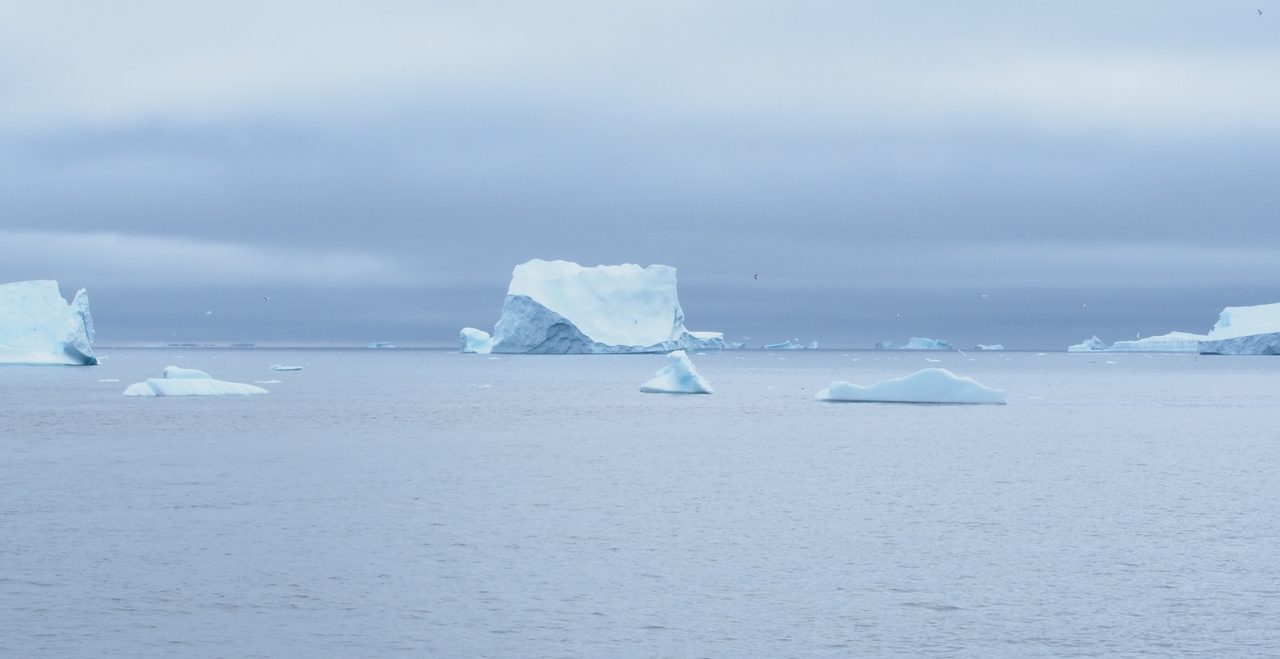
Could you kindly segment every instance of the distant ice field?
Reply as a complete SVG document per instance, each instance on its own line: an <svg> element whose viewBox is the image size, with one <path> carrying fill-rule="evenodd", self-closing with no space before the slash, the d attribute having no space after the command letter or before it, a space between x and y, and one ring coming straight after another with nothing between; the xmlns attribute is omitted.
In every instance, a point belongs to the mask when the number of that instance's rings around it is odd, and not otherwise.
<svg viewBox="0 0 1280 659"><path fill-rule="evenodd" d="M688 355L716 392L710 396L645 395L637 389L665 364L664 355L491 356L427 350L101 349L101 367L0 367L0 656L820 656L1269 655L1280 643L1280 358L1142 354L748 351ZM868 385L934 366L1008 392L1008 406L832 405L813 400L833 379ZM125 398L121 391L171 365L206 370L235 383L274 380L263 397ZM272 363L302 366L298 372L269 372Z"/></svg>

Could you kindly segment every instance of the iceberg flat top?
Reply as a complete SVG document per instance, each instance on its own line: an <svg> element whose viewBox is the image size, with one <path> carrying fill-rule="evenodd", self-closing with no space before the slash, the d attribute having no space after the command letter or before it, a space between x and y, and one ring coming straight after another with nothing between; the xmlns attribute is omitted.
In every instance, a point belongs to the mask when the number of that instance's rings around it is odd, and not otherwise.
<svg viewBox="0 0 1280 659"><path fill-rule="evenodd" d="M676 269L665 265L642 266L631 264L584 267L572 262L535 259L515 267L508 291L508 296L525 296L569 320L585 335L602 344L626 346L650 346L673 340L673 325L678 325L682 319L677 296Z"/></svg>
<svg viewBox="0 0 1280 659"><path fill-rule="evenodd" d="M122 393L125 397L239 395L267 394L267 390L253 385L222 381L214 379L207 373L199 370L169 366L164 369L162 378L152 378L131 385Z"/></svg>
<svg viewBox="0 0 1280 659"><path fill-rule="evenodd" d="M91 365L98 361L91 348L94 332L87 294L82 288L69 304L62 298L57 282L51 279L0 284L0 363L17 363Z"/></svg>
<svg viewBox="0 0 1280 659"><path fill-rule="evenodd" d="M1167 334L1132 340L1118 341L1105 350L1112 352L1194 352L1198 350L1198 342L1207 338L1202 335L1174 331Z"/></svg>
<svg viewBox="0 0 1280 659"><path fill-rule="evenodd" d="M1262 305L1235 307L1227 307L1221 312L1218 320L1206 337L1209 341L1261 334L1280 332L1280 302Z"/></svg>
<svg viewBox="0 0 1280 659"><path fill-rule="evenodd" d="M905 377L887 380L868 386L861 386L842 381L832 382L829 387L818 392L815 397L818 401L835 402L880 402L948 404L1003 404L1007 403L1006 392L986 387L967 377L958 376L946 369L931 368L922 370Z"/></svg>
<svg viewBox="0 0 1280 659"><path fill-rule="evenodd" d="M711 394L713 391L708 381L699 374L683 349L671 352L667 356L668 364L658 371L653 378L640 387L640 392L647 393Z"/></svg>

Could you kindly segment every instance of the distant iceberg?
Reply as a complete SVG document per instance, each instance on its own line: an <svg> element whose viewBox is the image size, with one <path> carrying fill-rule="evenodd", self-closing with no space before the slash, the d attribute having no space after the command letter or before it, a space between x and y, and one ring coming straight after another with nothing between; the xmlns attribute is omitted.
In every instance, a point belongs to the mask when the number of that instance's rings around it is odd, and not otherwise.
<svg viewBox="0 0 1280 659"><path fill-rule="evenodd" d="M683 349L671 352L667 355L668 363L650 380L640 387L640 391L644 393L709 394L714 391L705 378L699 374Z"/></svg>
<svg viewBox="0 0 1280 659"><path fill-rule="evenodd" d="M722 350L725 346L723 335L717 332L689 332L684 325L684 314L678 301L675 268L663 265L640 266L632 264L586 267L571 262L534 259L515 267L501 314L492 336L492 353L664 353L679 349L702 350Z"/></svg>
<svg viewBox="0 0 1280 659"><path fill-rule="evenodd" d="M372 349L393 349L396 347L391 342L381 341L376 342L368 343L367 348Z"/></svg>
<svg viewBox="0 0 1280 659"><path fill-rule="evenodd" d="M58 283L52 280L40 280L0 284L0 363L27 364L92 365L99 362L91 347L95 335L86 290L80 289L69 304L62 298Z"/></svg>
<svg viewBox="0 0 1280 659"><path fill-rule="evenodd" d="M284 372L299 371L304 370L302 366L279 364L275 364L269 367L269 371L280 372Z"/></svg>
<svg viewBox="0 0 1280 659"><path fill-rule="evenodd" d="M982 351L1002 351L1006 348L1001 344L979 344L975 346L975 350Z"/></svg>
<svg viewBox="0 0 1280 659"><path fill-rule="evenodd" d="M768 344L763 345L763 349L768 350L802 350L807 348L798 338L793 338L780 343ZM808 347L808 349L816 350L819 347L817 341L813 341Z"/></svg>
<svg viewBox="0 0 1280 659"><path fill-rule="evenodd" d="M932 350L949 351L954 349L950 343L944 340L938 340L929 338L913 337L903 344L898 344L891 341L880 341L875 344L876 350Z"/></svg>
<svg viewBox="0 0 1280 659"><path fill-rule="evenodd" d="M1271 304L1241 307L1227 307L1220 314L1219 319L1206 337L1196 346L1199 352L1205 354L1240 355L1280 355L1280 303Z"/></svg>
<svg viewBox="0 0 1280 659"><path fill-rule="evenodd" d="M1196 352L1200 341L1204 340L1206 336L1175 331L1167 334L1132 340L1118 341L1104 350L1111 352Z"/></svg>
<svg viewBox="0 0 1280 659"><path fill-rule="evenodd" d="M1106 350L1107 345L1095 335L1089 339L1079 344L1072 345L1067 348L1067 352L1093 352Z"/></svg>
<svg viewBox="0 0 1280 659"><path fill-rule="evenodd" d="M162 378L150 378L142 382L130 385L122 395L133 397L178 396L248 395L269 393L265 389L253 385L215 380L206 372L194 369L187 369L174 366L169 366L164 369Z"/></svg>
<svg viewBox="0 0 1280 659"><path fill-rule="evenodd" d="M492 351L493 343L493 338L486 332L475 328L467 327L460 331L461 352L468 353L488 354Z"/></svg>
<svg viewBox="0 0 1280 659"><path fill-rule="evenodd" d="M1006 392L986 387L967 377L958 376L945 369L929 368L904 377L884 381L865 387L841 381L831 383L829 387L818 392L815 396L816 400L828 402L875 402L898 403L965 404L1007 404Z"/></svg>

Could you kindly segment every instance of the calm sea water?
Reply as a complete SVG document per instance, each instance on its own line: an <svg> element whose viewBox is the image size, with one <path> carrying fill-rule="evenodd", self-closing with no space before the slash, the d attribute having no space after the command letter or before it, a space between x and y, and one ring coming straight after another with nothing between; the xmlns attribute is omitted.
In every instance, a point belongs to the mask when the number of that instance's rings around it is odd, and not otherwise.
<svg viewBox="0 0 1280 659"><path fill-rule="evenodd" d="M730 352L693 358L717 390L713 396L642 395L636 390L663 362L655 356L480 357L437 350L117 350L98 368L0 368L0 656L748 656L949 655L992 656L1141 654L1276 655L1280 647L1280 358L1133 355ZM1009 391L1009 406L832 405L811 400L833 378L865 383L938 365ZM169 364L200 368L233 382L278 379L266 397L126 399L121 390ZM272 363L301 364L301 373L268 373Z"/></svg>

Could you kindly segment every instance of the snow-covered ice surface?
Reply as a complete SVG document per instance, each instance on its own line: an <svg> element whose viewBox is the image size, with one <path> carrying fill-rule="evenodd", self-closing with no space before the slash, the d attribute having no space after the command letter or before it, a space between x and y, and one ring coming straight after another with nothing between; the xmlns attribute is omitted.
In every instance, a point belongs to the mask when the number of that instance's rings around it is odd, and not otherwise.
<svg viewBox="0 0 1280 659"><path fill-rule="evenodd" d="M124 390L123 395L128 397L189 396L225 396L267 394L267 390L254 385L216 380L204 371L173 366L168 366L163 369L162 378L150 378L131 385Z"/></svg>
<svg viewBox="0 0 1280 659"><path fill-rule="evenodd" d="M694 358L717 392L710 396L646 396L635 390L657 368L657 358L505 356L498 362L446 350L98 350L112 358L94 369L0 368L0 656L833 656L1268 655L1280 644L1280 523L1279 358L1134 353L1109 366L1066 353L937 353L951 369L1010 392L1008 406L835 405L814 403L815 383L882 381L920 368L919 353L799 351L735 351ZM141 380L172 364L203 367L222 378L249 383L273 363L306 363L307 374L260 396L138 404L97 379Z"/></svg>
<svg viewBox="0 0 1280 659"><path fill-rule="evenodd" d="M928 403L937 404L1006 404L1006 392L984 386L971 378L959 376L943 368L929 368L901 377L882 381L864 386L842 381L833 381L828 388L820 390L815 396L816 400L832 402Z"/></svg>
<svg viewBox="0 0 1280 659"><path fill-rule="evenodd" d="M900 344L890 341L885 341L877 342L875 347L880 350L937 350L946 351L953 350L953 346L948 341L921 337L912 337L906 343Z"/></svg>
<svg viewBox="0 0 1280 659"><path fill-rule="evenodd" d="M1205 340L1220 340L1260 334L1280 333L1280 303L1238 307L1226 307L1220 314L1219 318L1207 336Z"/></svg>
<svg viewBox="0 0 1280 659"><path fill-rule="evenodd" d="M720 332L689 332L684 325L684 314L678 301L676 269L665 265L640 266L631 264L584 267L574 262L534 259L515 266L499 320L492 335L491 351L498 353L594 354L605 353L665 353L676 349L719 350L725 347L723 336ZM464 352L465 346L467 328L463 330Z"/></svg>
<svg viewBox="0 0 1280 659"><path fill-rule="evenodd" d="M644 393L700 394L708 394L713 393L713 389L706 379L701 376L684 351L680 350L668 354L664 357L668 362L653 377L640 387L640 391Z"/></svg>
<svg viewBox="0 0 1280 659"><path fill-rule="evenodd" d="M49 280L0 283L0 364L92 365L98 362L91 345L94 337L94 330L87 293L84 289L79 290L70 303L62 298L57 281Z"/></svg>

